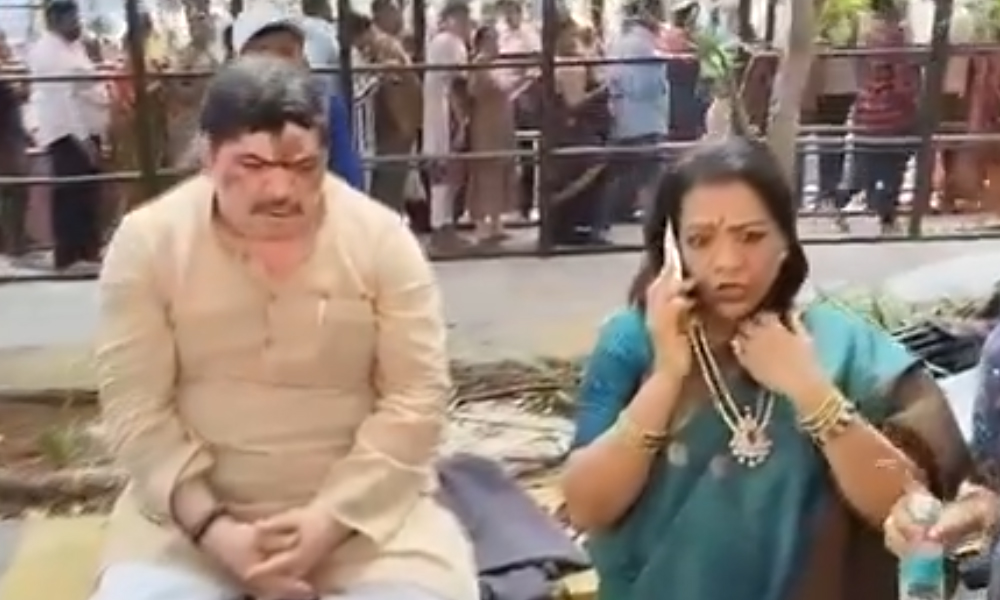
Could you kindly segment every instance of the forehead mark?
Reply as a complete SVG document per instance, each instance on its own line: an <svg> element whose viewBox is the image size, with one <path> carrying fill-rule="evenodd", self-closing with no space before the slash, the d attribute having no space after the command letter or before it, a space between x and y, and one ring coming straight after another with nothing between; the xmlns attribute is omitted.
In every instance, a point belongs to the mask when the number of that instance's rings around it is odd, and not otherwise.
<svg viewBox="0 0 1000 600"><path fill-rule="evenodd" d="M319 153L319 145L316 141L314 132L289 124L285 129L279 132L271 133L261 132L248 134L238 141L233 149L235 155L241 158L248 158L271 162L290 163L316 158Z"/></svg>

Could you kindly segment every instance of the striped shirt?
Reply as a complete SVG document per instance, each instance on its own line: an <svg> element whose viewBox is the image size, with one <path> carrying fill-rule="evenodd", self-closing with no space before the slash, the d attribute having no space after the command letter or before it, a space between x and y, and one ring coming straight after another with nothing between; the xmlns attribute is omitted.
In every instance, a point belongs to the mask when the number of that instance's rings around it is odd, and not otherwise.
<svg viewBox="0 0 1000 600"><path fill-rule="evenodd" d="M861 59L860 70L860 89L855 108L854 123L869 133L891 133L904 132L912 127L915 123L920 81L920 68L912 58L903 53L870 55ZM907 46L907 36L901 22L894 20L878 19L873 21L871 29L865 38L865 46L878 50L894 48L903 48Z"/></svg>

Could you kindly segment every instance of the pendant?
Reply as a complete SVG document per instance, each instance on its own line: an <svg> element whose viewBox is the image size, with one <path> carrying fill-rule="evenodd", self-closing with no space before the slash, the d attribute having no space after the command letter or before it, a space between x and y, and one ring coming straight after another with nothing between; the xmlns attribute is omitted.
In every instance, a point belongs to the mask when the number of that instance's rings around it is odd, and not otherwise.
<svg viewBox="0 0 1000 600"><path fill-rule="evenodd" d="M734 458L739 464L749 467L756 467L763 463L769 456L772 446L772 442L766 433L763 426L753 417L746 415L740 417L729 444L730 450Z"/></svg>

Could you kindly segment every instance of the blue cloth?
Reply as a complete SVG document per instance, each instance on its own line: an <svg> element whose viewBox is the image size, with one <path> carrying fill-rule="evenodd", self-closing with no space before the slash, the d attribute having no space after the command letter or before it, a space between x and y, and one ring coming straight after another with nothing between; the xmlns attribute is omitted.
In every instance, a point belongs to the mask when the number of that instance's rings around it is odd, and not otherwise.
<svg viewBox="0 0 1000 600"><path fill-rule="evenodd" d="M777 397L767 432L774 444L768 460L755 468L742 467L728 457L729 432L708 401L696 404L683 426L671 432L671 449L655 458L644 491L618 525L590 537L589 547L599 578L598 600L660 600L680 597L701 600L784 600L811 542L811 525L837 493L822 454L799 428L791 403L786 398ZM802 319L812 337L821 366L867 419L878 426L891 414L891 404L884 395L898 377L915 365L918 360L888 335L861 318L822 303L808 309ZM652 364L653 349L641 313L630 308L614 315L605 323L584 374L577 404L575 447L585 446L607 430L637 391ZM753 403L758 389L744 376L727 381L738 404ZM683 449L684 460L670 458L676 445Z"/></svg>
<svg viewBox="0 0 1000 600"><path fill-rule="evenodd" d="M612 137L618 140L650 135L666 136L669 130L670 91L666 61L637 64L610 64L606 72L609 95L609 107L612 118ZM609 48L608 54L611 59L655 58L660 56L655 35L648 27L635 23L628 23L620 37Z"/></svg>
<svg viewBox="0 0 1000 600"><path fill-rule="evenodd" d="M349 107L342 95L336 94L331 97L328 108L329 146L329 158L328 167L330 171L340 177L355 189L365 191L364 172L360 155L355 144L349 117Z"/></svg>
<svg viewBox="0 0 1000 600"><path fill-rule="evenodd" d="M350 116L350 103L340 93L337 76L333 74L315 74L315 80L325 97L329 98L328 110L329 152L328 169L358 190L365 191L364 172L360 155L355 142ZM314 69L335 67L340 63L340 49L337 37L337 29L335 24L316 17L304 16L299 22L304 38L303 50L310 67Z"/></svg>
<svg viewBox="0 0 1000 600"><path fill-rule="evenodd" d="M978 471L988 476L993 484L1000 483L997 478L1000 473L1000 325L989 334L983 347L978 371L979 383L977 388L973 413L973 424L971 452Z"/></svg>

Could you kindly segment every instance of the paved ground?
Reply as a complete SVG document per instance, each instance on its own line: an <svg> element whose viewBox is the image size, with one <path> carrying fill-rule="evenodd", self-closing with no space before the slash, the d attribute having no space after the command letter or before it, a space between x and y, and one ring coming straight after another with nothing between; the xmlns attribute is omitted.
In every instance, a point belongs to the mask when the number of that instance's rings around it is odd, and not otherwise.
<svg viewBox="0 0 1000 600"><path fill-rule="evenodd" d="M513 259L438 264L437 268L444 291L454 357L467 360L528 359L541 355L571 356L584 353L598 324L607 313L622 303L627 285L638 264L638 255L621 254L550 259ZM0 285L0 389L53 388L90 388L90 349L95 326L96 288L92 281L25 283ZM903 290L907 296L982 293L1000 278L1000 240L979 241L816 246L807 249L812 264L813 284L824 289L848 284L876 288L897 277L892 287Z"/></svg>

